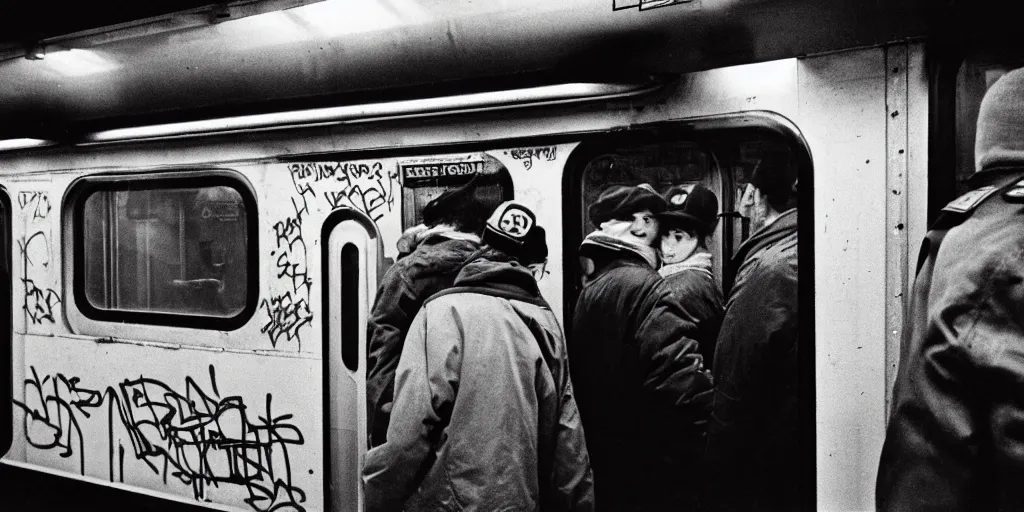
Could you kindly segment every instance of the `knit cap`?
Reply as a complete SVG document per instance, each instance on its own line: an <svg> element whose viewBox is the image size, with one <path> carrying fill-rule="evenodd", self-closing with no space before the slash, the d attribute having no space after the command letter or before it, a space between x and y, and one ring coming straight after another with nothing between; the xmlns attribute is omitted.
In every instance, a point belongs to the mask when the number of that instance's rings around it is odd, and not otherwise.
<svg viewBox="0 0 1024 512"><path fill-rule="evenodd" d="M987 91L982 101L978 117L975 144L975 154L976 172L1003 164L1024 164L1024 67L1010 72L1000 78Z"/></svg>

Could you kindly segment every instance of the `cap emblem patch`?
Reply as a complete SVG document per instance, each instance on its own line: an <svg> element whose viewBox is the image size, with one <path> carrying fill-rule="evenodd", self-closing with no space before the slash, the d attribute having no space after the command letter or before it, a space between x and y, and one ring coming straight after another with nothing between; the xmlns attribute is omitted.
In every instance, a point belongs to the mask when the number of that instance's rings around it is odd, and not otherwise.
<svg viewBox="0 0 1024 512"><path fill-rule="evenodd" d="M524 209L514 206L510 206L502 213L498 223L500 230L505 234L516 239L523 238L530 230L533 226L533 219Z"/></svg>

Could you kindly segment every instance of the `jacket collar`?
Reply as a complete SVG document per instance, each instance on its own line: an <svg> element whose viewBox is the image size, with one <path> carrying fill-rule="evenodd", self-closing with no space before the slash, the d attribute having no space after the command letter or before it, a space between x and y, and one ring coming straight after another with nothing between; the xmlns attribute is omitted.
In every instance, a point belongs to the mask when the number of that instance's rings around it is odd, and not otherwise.
<svg viewBox="0 0 1024 512"><path fill-rule="evenodd" d="M622 257L629 255L635 256L644 261L653 268L658 268L658 260L657 253L652 246L643 246L602 233L598 230L587 235L580 247L581 256L587 256L594 253L609 255L618 255Z"/></svg>
<svg viewBox="0 0 1024 512"><path fill-rule="evenodd" d="M797 209L791 209L783 213L771 224L760 229L742 244L728 266L723 277L723 291L728 294L732 287L738 270L749 256L778 241L797 232Z"/></svg>
<svg viewBox="0 0 1024 512"><path fill-rule="evenodd" d="M742 263L746 258L750 254L756 253L766 246L772 244L789 235L796 232L797 228L797 209L792 209L782 213L772 224L764 227L755 233L741 245L733 259L736 264Z"/></svg>
<svg viewBox="0 0 1024 512"><path fill-rule="evenodd" d="M488 254L495 251L488 251L465 265L459 272L454 281L452 290L471 291L504 297L547 307L547 304L541 296L537 282L529 269L514 261L501 261L498 254Z"/></svg>
<svg viewBox="0 0 1024 512"><path fill-rule="evenodd" d="M683 261L664 265L658 271L661 276L666 277L687 270L696 270L711 275L713 266L710 252L705 249L699 249Z"/></svg>

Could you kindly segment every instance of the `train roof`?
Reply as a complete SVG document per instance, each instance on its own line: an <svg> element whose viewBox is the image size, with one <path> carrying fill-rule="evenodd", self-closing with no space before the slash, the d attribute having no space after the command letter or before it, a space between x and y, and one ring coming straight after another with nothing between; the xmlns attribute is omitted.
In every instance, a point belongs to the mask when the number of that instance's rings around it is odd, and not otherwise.
<svg viewBox="0 0 1024 512"><path fill-rule="evenodd" d="M39 22L16 28L25 18L6 17L7 39L0 44L0 138L35 137L63 141L89 131L136 125L384 101L566 82L633 82L652 75L681 73L735 64L772 60L925 37L935 17L922 0L771 0L509 0L498 2L475 0L262 0L211 4L193 0L162 0L144 11L145 2L120 2L137 6L105 15L99 10L75 23ZM68 7L49 0L34 0L36 12L57 12Z"/></svg>

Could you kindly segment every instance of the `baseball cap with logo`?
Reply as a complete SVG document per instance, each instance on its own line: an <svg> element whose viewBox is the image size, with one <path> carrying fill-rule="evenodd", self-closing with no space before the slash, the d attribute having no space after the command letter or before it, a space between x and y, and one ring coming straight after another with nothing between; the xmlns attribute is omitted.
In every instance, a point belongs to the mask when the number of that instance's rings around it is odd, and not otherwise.
<svg viewBox="0 0 1024 512"><path fill-rule="evenodd" d="M706 236L713 232L718 222L718 215L719 203L716 195L704 185L698 183L693 185L689 190L683 186L674 186L666 192L665 198L669 205L668 210L659 214L659 218L667 227L678 226L689 227L696 230L701 235Z"/></svg>
<svg viewBox="0 0 1024 512"><path fill-rule="evenodd" d="M543 232L536 222L536 216L530 209L520 203L513 201L507 201L498 206L487 221L482 239L484 243L514 257L532 259L542 251L546 257L546 244L543 239ZM538 245L538 239L540 244L544 245L543 252ZM532 261L524 262L520 263L532 263Z"/></svg>

